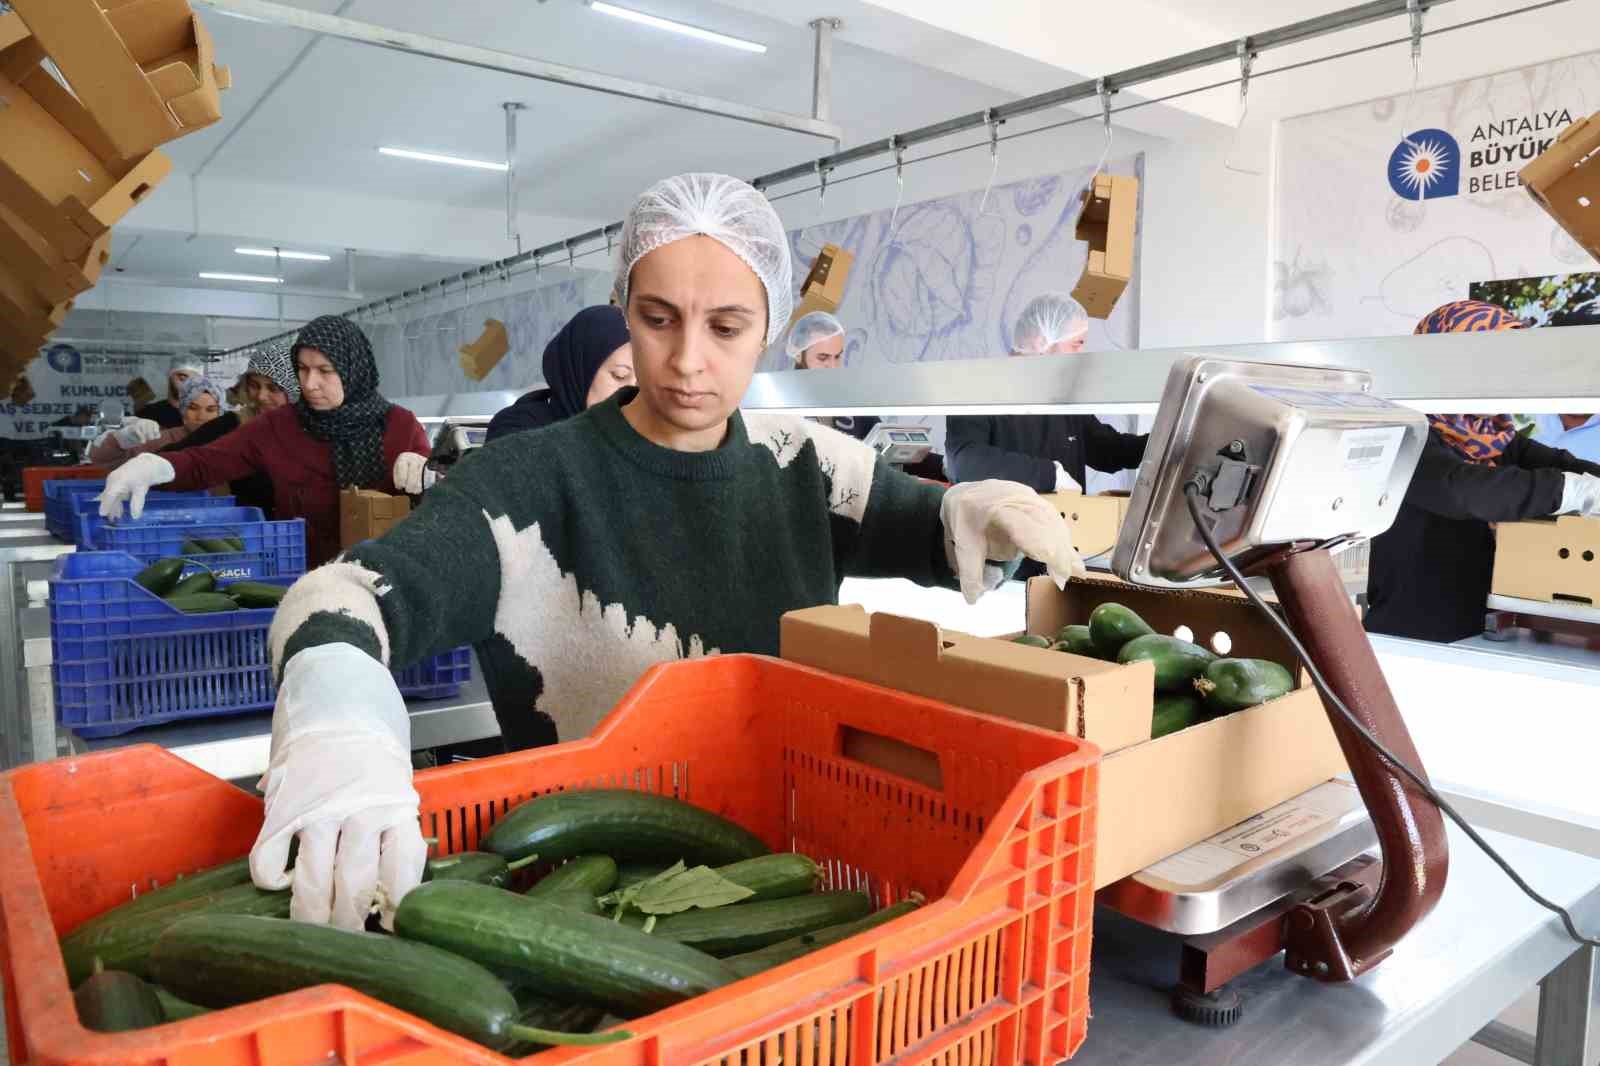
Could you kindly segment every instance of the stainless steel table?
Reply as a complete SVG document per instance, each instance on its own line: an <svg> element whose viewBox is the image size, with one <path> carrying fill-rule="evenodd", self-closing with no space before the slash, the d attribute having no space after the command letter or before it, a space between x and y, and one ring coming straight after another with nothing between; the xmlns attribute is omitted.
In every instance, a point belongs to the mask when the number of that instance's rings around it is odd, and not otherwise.
<svg viewBox="0 0 1600 1066"><path fill-rule="evenodd" d="M1325 985L1287 973L1280 958L1246 974L1230 985L1244 1000L1244 1017L1235 1027L1211 1031L1178 1020L1168 1008L1168 993L1176 977L1176 940L1100 907L1095 914L1090 1021L1086 1042L1072 1066L1125 1066L1160 1063L1210 1066L1423 1066L1440 1061L1485 1029L1498 1014L1542 981L1537 1047L1528 1060L1543 1066L1593 1066L1600 1051L1592 1022L1597 990L1595 951L1568 940L1555 915L1534 905L1459 832L1451 827L1449 881L1439 906L1378 968L1350 984ZM1600 928L1600 860L1491 832L1490 841L1547 896L1573 910L1581 929L1591 934ZM1518 1041L1500 1029L1490 1029L1482 1041L1509 1048Z"/></svg>

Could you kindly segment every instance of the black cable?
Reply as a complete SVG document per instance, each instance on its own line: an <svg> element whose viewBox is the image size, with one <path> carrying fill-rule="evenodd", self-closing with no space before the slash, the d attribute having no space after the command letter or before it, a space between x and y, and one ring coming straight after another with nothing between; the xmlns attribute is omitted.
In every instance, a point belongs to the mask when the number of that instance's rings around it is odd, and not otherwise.
<svg viewBox="0 0 1600 1066"><path fill-rule="evenodd" d="M1271 606L1253 589L1234 563L1222 550L1204 519L1200 503L1201 483L1192 479L1183 486L1189 513L1205 545L1236 586L1256 609L1264 614L1290 644L1327 706L1336 711L1366 744L1413 784L1444 814L1448 817L1531 899L1540 906L1559 915L1568 935L1581 945L1600 947L1600 940L1582 935L1568 910L1540 894L1473 828L1459 812L1432 787L1420 773L1409 766L1382 743L1367 727L1332 691L1296 634Z"/></svg>

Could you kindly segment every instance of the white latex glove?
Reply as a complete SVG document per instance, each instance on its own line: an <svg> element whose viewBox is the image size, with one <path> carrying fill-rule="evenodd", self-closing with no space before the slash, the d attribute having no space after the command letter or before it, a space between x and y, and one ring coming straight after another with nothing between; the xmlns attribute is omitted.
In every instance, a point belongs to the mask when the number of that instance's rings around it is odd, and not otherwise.
<svg viewBox="0 0 1600 1066"><path fill-rule="evenodd" d="M1558 514L1600 515L1600 478L1592 475L1569 472L1564 472L1564 487L1562 500Z"/></svg>
<svg viewBox="0 0 1600 1066"><path fill-rule="evenodd" d="M170 462L155 454L143 454L134 457L110 473L100 497L100 514L106 518L117 519L122 517L122 504L127 501L131 518L137 519L142 516L146 495L150 488L173 481L177 474Z"/></svg>
<svg viewBox="0 0 1600 1066"><path fill-rule="evenodd" d="M1054 492L1067 492L1083 494L1084 489L1071 474L1067 472L1060 462L1054 462L1055 476Z"/></svg>
<svg viewBox="0 0 1600 1066"><path fill-rule="evenodd" d="M407 495L420 495L427 489L432 487L436 479L436 472L426 468L427 458L416 452L405 452L398 456L393 467L392 478L397 488Z"/></svg>
<svg viewBox="0 0 1600 1066"><path fill-rule="evenodd" d="M162 427L156 422L150 419L134 418L123 423L121 427L111 433L118 444L125 448L133 448L157 439L162 431Z"/></svg>
<svg viewBox="0 0 1600 1066"><path fill-rule="evenodd" d="M1082 559L1072 543L1071 529L1059 512L1029 487L1013 482L992 480L959 484L947 490L941 505L947 556L958 578L963 595L970 604L1005 579L1005 565L1024 555L1043 563L1059 587L1070 577L1087 575Z"/></svg>
<svg viewBox="0 0 1600 1066"><path fill-rule="evenodd" d="M286 664L273 719L270 765L260 784L265 794L265 822L250 853L251 878L258 887L271 890L292 886L291 919L359 931L376 903L384 927L392 930L395 906L421 881L427 850L418 825L419 798L412 784L408 719L404 701L390 672L353 645L339 643L305 649ZM299 848L292 874L286 871L291 839L299 835Z"/></svg>

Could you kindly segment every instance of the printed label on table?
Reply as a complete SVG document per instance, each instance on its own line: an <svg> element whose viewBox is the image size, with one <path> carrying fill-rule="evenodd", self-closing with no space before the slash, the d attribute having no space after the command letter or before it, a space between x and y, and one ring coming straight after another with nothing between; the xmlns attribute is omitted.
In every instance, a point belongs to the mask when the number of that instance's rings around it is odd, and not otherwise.
<svg viewBox="0 0 1600 1066"><path fill-rule="evenodd" d="M1346 783L1330 782L1242 822L1212 837L1146 868L1143 874L1179 885L1202 885L1212 882L1248 861L1260 858L1335 821L1360 804L1359 794Z"/></svg>
<svg viewBox="0 0 1600 1066"><path fill-rule="evenodd" d="M1344 470L1386 469L1392 465L1406 434L1403 426L1346 431L1341 434L1339 448Z"/></svg>

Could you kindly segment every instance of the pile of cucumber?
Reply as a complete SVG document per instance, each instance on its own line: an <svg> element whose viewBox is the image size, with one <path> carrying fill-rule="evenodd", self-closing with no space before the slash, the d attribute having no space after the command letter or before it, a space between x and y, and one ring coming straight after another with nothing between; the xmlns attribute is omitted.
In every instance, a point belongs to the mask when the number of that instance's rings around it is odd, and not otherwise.
<svg viewBox="0 0 1600 1066"><path fill-rule="evenodd" d="M1194 643L1158 633L1135 612L1119 603L1102 603L1091 612L1087 625L1066 625L1052 639L1032 634L1016 638L1016 643L1123 663L1151 661L1155 674L1155 699L1152 739L1176 732L1205 719L1252 707L1287 694L1295 687L1292 672L1279 663L1262 659L1222 658Z"/></svg>
<svg viewBox="0 0 1600 1066"><path fill-rule="evenodd" d="M799 854L773 854L754 836L725 818L669 797L623 789L550 793L510 810L474 851L429 860L420 886L403 898L395 918L395 934L345 931L288 920L289 894L255 889L245 858L184 878L96 917L62 939L61 948L84 1026L118 1032L156 1025L318 984L341 984L499 1051L522 1056L547 1046L606 1043L630 1038L625 1022L802 957L908 913L923 901L917 896L876 911L866 893L819 891L823 874L814 860ZM716 905L707 884L737 901Z"/></svg>
<svg viewBox="0 0 1600 1066"><path fill-rule="evenodd" d="M184 613L195 614L258 608L276 608L287 591L285 587L254 581L234 581L225 586L219 585L213 572L203 563L183 557L169 557L160 559L135 575L134 581ZM191 561L203 568L199 571L183 578L182 572ZM186 548L191 544L213 544L222 542L186 542Z"/></svg>

